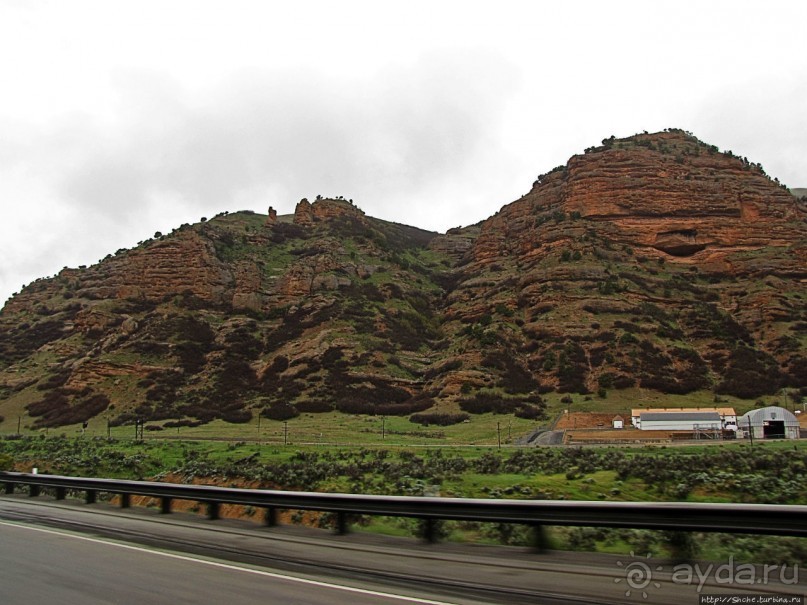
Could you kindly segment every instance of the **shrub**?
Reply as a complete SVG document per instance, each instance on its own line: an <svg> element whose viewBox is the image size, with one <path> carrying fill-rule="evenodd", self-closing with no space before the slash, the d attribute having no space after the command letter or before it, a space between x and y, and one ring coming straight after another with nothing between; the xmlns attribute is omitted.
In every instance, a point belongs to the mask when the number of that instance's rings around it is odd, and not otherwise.
<svg viewBox="0 0 807 605"><path fill-rule="evenodd" d="M501 377L497 385L510 394L527 393L533 391L538 387L538 383L534 378L529 370L522 367L513 357L508 351L492 350L483 358L482 363L483 366L494 368L501 371Z"/></svg>
<svg viewBox="0 0 807 605"><path fill-rule="evenodd" d="M461 398L459 401L460 408L464 411L475 414L492 413L502 414L513 413L517 408L521 407L521 401L513 399L506 399L498 395L489 393L477 392L473 397Z"/></svg>
<svg viewBox="0 0 807 605"><path fill-rule="evenodd" d="M363 414L374 415L375 411L375 407L373 404L366 401L358 401L345 397L336 402L336 409L341 412L351 414Z"/></svg>
<svg viewBox="0 0 807 605"><path fill-rule="evenodd" d="M433 401L429 399L413 399L404 403L382 404L376 406L375 413L379 415L403 416L428 409L433 406Z"/></svg>
<svg viewBox="0 0 807 605"><path fill-rule="evenodd" d="M720 394L728 394L747 399L755 398L762 395L775 393L779 388L782 381L782 375L777 362L767 353L746 347L741 346L734 349L729 357L728 366L723 380L715 390Z"/></svg>
<svg viewBox="0 0 807 605"><path fill-rule="evenodd" d="M179 360L179 364L187 375L198 374L204 367L206 363L206 358L205 351L196 344L188 342L184 342L177 345L174 350Z"/></svg>
<svg viewBox="0 0 807 605"><path fill-rule="evenodd" d="M240 407L233 407L220 411L219 417L226 422L244 424L250 422L252 418L252 414L251 411Z"/></svg>
<svg viewBox="0 0 807 605"><path fill-rule="evenodd" d="M48 392L42 400L29 404L27 408L30 415L37 418L34 427L52 427L78 423L86 421L105 410L109 405L109 398L105 395L87 390L87 392L77 393L60 388ZM70 403L70 395L74 397L74 403Z"/></svg>
<svg viewBox="0 0 807 605"><path fill-rule="evenodd" d="M369 378L359 385L346 383L350 379L344 374L340 372L333 372L329 377L329 386L332 390L330 394L336 398L336 409L345 413L358 414L367 414L384 413L379 411L380 406L387 406L394 404L410 403L411 395L407 390L390 384L381 378ZM426 408L411 408L402 414L412 413Z"/></svg>
<svg viewBox="0 0 807 605"><path fill-rule="evenodd" d="M468 413L457 413L453 414L447 413L418 413L412 415L409 419L411 422L425 426L433 425L440 426L447 426L461 423L471 418Z"/></svg>
<svg viewBox="0 0 807 605"><path fill-rule="evenodd" d="M426 380L430 380L436 377L452 371L457 370L462 368L462 362L458 358L447 362L439 366L429 368L424 372L423 377Z"/></svg>
<svg viewBox="0 0 807 605"><path fill-rule="evenodd" d="M616 375L613 381L613 388L618 389L626 389L635 386L636 382L634 378L630 376L622 374L623 375Z"/></svg>
<svg viewBox="0 0 807 605"><path fill-rule="evenodd" d="M305 228L299 225L292 223L283 223L277 222L272 227L272 234L269 236L271 241L277 244L282 244L288 239L306 239L308 234Z"/></svg>
<svg viewBox="0 0 807 605"><path fill-rule="evenodd" d="M787 380L790 387L802 387L807 386L807 356L796 355L790 359L789 364Z"/></svg>
<svg viewBox="0 0 807 605"><path fill-rule="evenodd" d="M557 388L561 392L576 392L584 394L589 392L585 385L585 380L588 373L588 362L585 351L577 342L571 341L566 341L563 349L558 356L558 367L557 374L559 383Z"/></svg>
<svg viewBox="0 0 807 605"><path fill-rule="evenodd" d="M642 374L640 383L642 387L658 390L665 393L684 394L709 387L708 369L705 362L696 351L679 347L675 347L666 353L647 340L641 342L640 346L642 353L640 358Z"/></svg>
<svg viewBox="0 0 807 605"><path fill-rule="evenodd" d="M37 390L46 391L60 387L61 387L67 382L71 375L71 371L68 369L61 369L47 378L45 381L37 385Z"/></svg>
<svg viewBox="0 0 807 605"><path fill-rule="evenodd" d="M517 408L515 412L515 416L523 419L534 420L544 417L544 405L535 405L523 404L522 406Z"/></svg>
<svg viewBox="0 0 807 605"><path fill-rule="evenodd" d="M333 403L327 401L323 399L313 399L296 403L295 406L300 413L325 413L333 411L334 407Z"/></svg>
<svg viewBox="0 0 807 605"><path fill-rule="evenodd" d="M203 424L201 421L195 420L184 419L180 420L172 421L165 422L163 426L166 428L193 427L199 426Z"/></svg>
<svg viewBox="0 0 807 605"><path fill-rule="evenodd" d="M268 407L263 409L260 415L271 420L284 421L297 417L300 413L294 405L282 402L274 402Z"/></svg>

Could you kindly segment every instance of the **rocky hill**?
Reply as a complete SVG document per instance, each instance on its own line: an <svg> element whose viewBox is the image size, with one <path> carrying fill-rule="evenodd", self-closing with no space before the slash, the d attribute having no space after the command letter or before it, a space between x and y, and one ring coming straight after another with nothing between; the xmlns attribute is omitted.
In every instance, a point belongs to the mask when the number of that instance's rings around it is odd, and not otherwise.
<svg viewBox="0 0 807 605"><path fill-rule="evenodd" d="M687 132L673 130L605 141L537 179L529 193L480 224L439 234L368 217L350 201L334 199L301 200L293 216L245 212L220 215L118 252L89 268L71 269L29 285L7 303L0 314L0 417L25 410L35 427L71 424L104 412L117 424L143 419L185 424L215 419L244 423L258 413L278 419L336 409L347 413L418 414L421 419L449 422L464 414L494 411L540 418L546 392L598 393L638 386L670 394L706 390L752 399L786 386L807 391L807 208L753 162L703 143Z"/></svg>

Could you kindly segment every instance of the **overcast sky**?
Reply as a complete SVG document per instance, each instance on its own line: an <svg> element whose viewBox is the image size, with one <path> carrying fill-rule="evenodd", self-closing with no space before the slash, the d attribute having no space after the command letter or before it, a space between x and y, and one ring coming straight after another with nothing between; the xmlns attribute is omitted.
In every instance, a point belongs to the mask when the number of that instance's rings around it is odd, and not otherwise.
<svg viewBox="0 0 807 605"><path fill-rule="evenodd" d="M407 2L353 1L65 1L0 0L0 303L33 279L53 275L66 266L91 265L110 252L217 212L245 209L290 213L301 197L344 195L370 215L438 231L482 220L529 190L535 177L607 137L677 127L758 163L790 187L807 187L807 3L794 1L745 2L571 1Z"/></svg>

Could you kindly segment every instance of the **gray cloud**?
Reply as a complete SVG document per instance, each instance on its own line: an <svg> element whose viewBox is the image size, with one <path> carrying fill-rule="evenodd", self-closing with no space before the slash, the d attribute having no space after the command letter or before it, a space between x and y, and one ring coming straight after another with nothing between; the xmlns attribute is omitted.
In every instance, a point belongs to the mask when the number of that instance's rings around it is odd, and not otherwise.
<svg viewBox="0 0 807 605"><path fill-rule="evenodd" d="M4 298L35 277L52 275L63 267L92 263L118 248L131 246L155 233L225 210L277 208L281 212L291 212L297 200L319 194L351 197L370 215L434 229L454 227L459 213L466 225L495 212L504 200L489 193L501 187L499 178L487 179L487 191L475 185L506 162L507 155L497 134L510 94L519 86L519 72L491 53L445 51L362 78L329 77L314 71L243 72L205 91L182 89L175 81L153 72L119 72L114 80L115 106L102 112L74 112L42 127L10 124L0 145L0 173L3 179L7 224L0 232L8 241L30 231L24 245L6 246L1 257L0 292ZM486 196L492 199L480 216L458 212L457 204L473 206Z"/></svg>
<svg viewBox="0 0 807 605"><path fill-rule="evenodd" d="M389 204L429 196L428 187L458 179L471 163L501 151L491 144L508 95L517 83L517 74L505 63L487 55L471 60L464 54L427 56L415 64L386 71L369 80L344 81L310 73L242 73L202 99L190 97L188 92L168 88L158 79L136 78L141 89L128 101L128 123L120 126L122 133L89 133L76 144L77 166L65 171L57 185L58 193L69 198L74 207L97 213L119 216L138 212L161 199L179 199L203 213L212 213L267 190L288 199L255 201L257 209L274 202L291 203L303 196L341 194L373 206L364 208L371 214ZM150 100L141 107L137 103L141 97Z"/></svg>
<svg viewBox="0 0 807 605"><path fill-rule="evenodd" d="M804 152L807 129L807 112L803 111L807 96L807 73L802 69L802 75L786 79L764 76L726 86L694 112L692 123L696 135L710 143L718 145L722 149L729 149L753 162L761 163L769 175L778 179L790 187L807 187L807 157Z"/></svg>

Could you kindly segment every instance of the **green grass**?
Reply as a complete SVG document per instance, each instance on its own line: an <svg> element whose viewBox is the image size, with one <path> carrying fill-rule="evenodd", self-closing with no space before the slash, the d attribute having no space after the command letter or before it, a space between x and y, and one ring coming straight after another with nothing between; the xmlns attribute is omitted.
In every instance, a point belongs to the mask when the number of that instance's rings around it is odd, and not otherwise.
<svg viewBox="0 0 807 605"><path fill-rule="evenodd" d="M232 424L219 420L197 427L168 428L161 431L143 431L146 441L167 439L258 442L269 445L281 445L285 442L291 445L338 446L357 446L370 445L394 447L399 446L498 446L499 435L503 446L507 446L515 439L530 432L538 426L537 422L503 415L485 414L472 416L469 422L446 427L422 426L411 422L405 417L358 416L333 412L321 414L303 414L284 423L255 417L249 424ZM134 439L134 426L111 427L108 432L106 415L101 415L90 420L84 437L110 437L117 439ZM51 435L82 436L81 425L35 430L29 427L33 420L23 413L21 434L26 435ZM4 412L6 419L0 426L0 435L17 433L17 421L13 413ZM146 424L160 426L162 422L154 421Z"/></svg>

